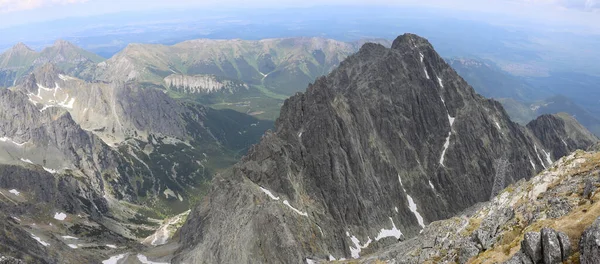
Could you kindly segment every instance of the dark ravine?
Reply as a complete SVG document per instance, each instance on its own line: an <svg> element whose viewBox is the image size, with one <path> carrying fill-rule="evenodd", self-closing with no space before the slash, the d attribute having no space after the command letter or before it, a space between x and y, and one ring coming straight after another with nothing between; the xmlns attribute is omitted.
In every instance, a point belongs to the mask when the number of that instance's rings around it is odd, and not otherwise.
<svg viewBox="0 0 600 264"><path fill-rule="evenodd" d="M438 55L426 39L411 34L406 34L397 38L390 49L377 44L365 44L358 53L344 60L338 69L309 86L305 93L300 93L285 101L274 131L264 135L261 143L253 147L242 161L213 180L212 191L191 214L180 232L180 246L173 263L305 263L309 260L322 260L358 257L362 250L371 252L400 239L414 237L430 222L450 217L476 203L486 201L510 183L529 178L563 155L589 143L585 138L590 133L578 126L576 130L567 128L564 122L533 122L526 128L513 123L499 103L480 96ZM539 138L542 124L546 133L565 140L567 145L558 151L548 138Z"/></svg>

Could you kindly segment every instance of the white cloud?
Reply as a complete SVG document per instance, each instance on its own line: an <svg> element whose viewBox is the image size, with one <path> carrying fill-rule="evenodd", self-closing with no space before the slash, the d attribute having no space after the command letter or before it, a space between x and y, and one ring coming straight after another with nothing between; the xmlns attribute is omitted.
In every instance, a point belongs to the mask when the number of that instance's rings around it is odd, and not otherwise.
<svg viewBox="0 0 600 264"><path fill-rule="evenodd" d="M43 7L59 5L63 5L81 3L87 2L89 0L0 0L0 13L14 12L15 11L29 10Z"/></svg>

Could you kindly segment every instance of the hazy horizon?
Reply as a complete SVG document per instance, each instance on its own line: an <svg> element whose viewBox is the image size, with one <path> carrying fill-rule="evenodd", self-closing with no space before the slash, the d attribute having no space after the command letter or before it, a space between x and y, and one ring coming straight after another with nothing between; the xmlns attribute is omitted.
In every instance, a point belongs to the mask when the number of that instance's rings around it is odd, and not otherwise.
<svg viewBox="0 0 600 264"><path fill-rule="evenodd" d="M491 23L528 23L552 26L560 30L568 30L574 32L600 34L600 1L596 0L493 0L487 1L465 0L452 1L432 0L419 1L411 0L392 1L388 0L375 0L371 1L359 0L342 1L338 0L314 1L278 1L268 0L254 1L251 6L241 0L207 1L175 0L166 2L160 1L146 1L142 2L134 0L117 1L111 0L32 0L28 1L12 0L1 0L0 5L0 13L4 17L0 23L0 28L7 28L15 26L78 17L95 17L118 13L139 13L170 10L234 9L241 13L250 13L258 9L277 9L324 6L378 6L382 7L435 9L459 18L480 20Z"/></svg>

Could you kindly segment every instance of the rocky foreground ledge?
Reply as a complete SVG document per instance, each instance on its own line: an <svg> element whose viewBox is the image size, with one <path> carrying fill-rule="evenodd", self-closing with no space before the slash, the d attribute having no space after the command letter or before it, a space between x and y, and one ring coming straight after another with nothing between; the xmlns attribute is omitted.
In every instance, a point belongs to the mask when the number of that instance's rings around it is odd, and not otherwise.
<svg viewBox="0 0 600 264"><path fill-rule="evenodd" d="M489 202L477 205L463 213L460 217L434 222L427 226L420 235L359 259L359 263L512 263L600 263L600 196L597 191L600 184L600 151L578 151L557 161L554 165L528 181L520 181L510 186Z"/></svg>

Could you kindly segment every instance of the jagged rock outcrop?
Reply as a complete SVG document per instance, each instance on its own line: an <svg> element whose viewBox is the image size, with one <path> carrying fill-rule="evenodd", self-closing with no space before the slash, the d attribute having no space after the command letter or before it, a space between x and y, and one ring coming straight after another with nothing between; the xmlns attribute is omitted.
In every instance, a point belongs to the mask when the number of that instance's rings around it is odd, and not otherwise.
<svg viewBox="0 0 600 264"><path fill-rule="evenodd" d="M537 263L543 260L542 247L542 243L541 236L539 232L529 232L525 234L525 235L521 245L522 250L525 254L533 263Z"/></svg>
<svg viewBox="0 0 600 264"><path fill-rule="evenodd" d="M523 241L521 243L521 250L524 254L515 254L512 259L506 263L521 263L525 262L532 263L539 263L552 264L561 263L569 258L571 254L571 244L569 238L565 233L556 231L551 228L546 227L541 229L541 232L527 232L524 237Z"/></svg>
<svg viewBox="0 0 600 264"><path fill-rule="evenodd" d="M338 69L309 86L307 91L285 101L274 132L268 132L240 163L214 180L210 194L190 215L180 234L181 248L173 261L201 263L244 263L267 262L300 263L307 261L359 257L362 250L372 251L395 242L402 237L410 238L419 234L429 222L450 217L476 203L488 200L493 192L521 179L527 179L552 163L552 157L539 155L547 152L530 131L512 122L499 103L481 97L440 58L428 41L415 35L406 34L397 38L389 49L377 44L365 44L358 53L344 60ZM498 230L480 233L480 251L486 248ZM510 212L505 219L512 219Z"/></svg>
<svg viewBox="0 0 600 264"><path fill-rule="evenodd" d="M528 181L522 180L511 185L490 201L469 208L456 217L431 223L417 236L370 254L358 260L358 263L493 263L528 264L543 263L551 256L559 262L576 263L582 255L581 262L596 260L598 252L594 237L585 234L592 234L594 220L600 216L599 204L600 196L584 197L581 187L586 180L592 179L594 184L599 184L600 180L597 176L599 171L600 152L590 152L578 151L557 161L549 168ZM482 247L477 239L480 233L492 234L493 243L486 249ZM579 248L570 246L573 241L577 241L581 237ZM510 219L497 216L506 215L506 211L512 211ZM587 245L591 248L584 249L580 246ZM587 259L583 254L589 254Z"/></svg>
<svg viewBox="0 0 600 264"><path fill-rule="evenodd" d="M586 129L571 116L565 113L558 113L560 114L548 115L543 115L527 124L527 128L531 130L534 136L539 139L544 149L548 149L551 150L551 157L554 159L567 155L572 151L574 146L577 149L585 149L599 140L597 137Z"/></svg>
<svg viewBox="0 0 600 264"><path fill-rule="evenodd" d="M238 81L229 80L212 75L196 75L192 76L179 74L174 74L167 76L164 80L167 87L185 93L197 93L204 94L211 93L223 90L227 90L230 94L240 89L248 89L248 85Z"/></svg>
<svg viewBox="0 0 600 264"><path fill-rule="evenodd" d="M587 228L583 233L579 242L580 259L580 263L585 264L595 264L600 263L600 217L594 221L592 225Z"/></svg>

